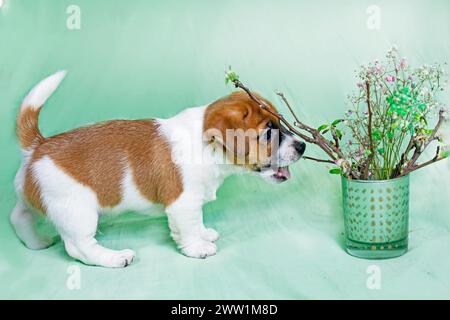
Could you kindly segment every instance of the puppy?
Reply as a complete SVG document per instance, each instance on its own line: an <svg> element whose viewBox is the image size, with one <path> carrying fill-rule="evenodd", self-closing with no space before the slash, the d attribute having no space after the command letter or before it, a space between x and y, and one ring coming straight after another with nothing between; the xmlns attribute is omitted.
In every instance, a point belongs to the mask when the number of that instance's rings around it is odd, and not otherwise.
<svg viewBox="0 0 450 320"><path fill-rule="evenodd" d="M216 197L216 191L227 176L239 172L254 173L274 182L283 182L290 177L288 166L298 160L305 150L305 144L295 138L281 126L277 118L262 109L243 92L236 92L206 106L187 109L170 119L114 120L83 127L51 137L43 137L38 126L38 115L45 102L56 89L65 76L65 71L61 71L39 82L24 99L17 117L17 133L23 156L22 164L16 175L15 184L18 200L10 219L18 237L31 249L42 249L51 245L52 241L37 233L35 226L36 214L43 214L53 224L60 235L68 255L86 264L108 267L125 267L131 263L136 254L131 250L111 250L100 245L95 238L99 215L109 213L117 213L129 210L143 211L158 204L163 206L168 218L171 235L183 254L195 258L204 258L215 254L217 250L215 242L219 237L218 232L203 225L202 206ZM258 96L275 112L277 111L270 102Z"/></svg>

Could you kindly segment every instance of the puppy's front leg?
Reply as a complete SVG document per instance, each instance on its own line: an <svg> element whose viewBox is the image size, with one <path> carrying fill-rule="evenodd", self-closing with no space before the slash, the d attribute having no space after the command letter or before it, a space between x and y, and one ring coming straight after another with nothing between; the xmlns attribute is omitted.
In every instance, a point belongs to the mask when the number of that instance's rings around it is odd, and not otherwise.
<svg viewBox="0 0 450 320"><path fill-rule="evenodd" d="M202 203L198 201L192 201L192 199L185 199L188 197L180 197L180 199L176 201L170 206L166 208L171 235L174 240L183 253L187 256L195 258L204 258L216 254L217 248L213 241L218 240L218 233L214 230L210 228L206 228L203 224L202 207Z"/></svg>

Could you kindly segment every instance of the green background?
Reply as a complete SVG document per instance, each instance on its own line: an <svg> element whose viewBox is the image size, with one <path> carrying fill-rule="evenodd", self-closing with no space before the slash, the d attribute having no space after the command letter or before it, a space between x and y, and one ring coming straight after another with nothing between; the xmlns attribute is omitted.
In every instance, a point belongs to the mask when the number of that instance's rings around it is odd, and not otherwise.
<svg viewBox="0 0 450 320"><path fill-rule="evenodd" d="M206 104L232 91L224 83L224 71L230 64L249 85L279 105L273 90L283 89L306 123L317 125L340 116L347 108L346 97L354 88L354 70L361 64L381 57L394 43L413 64L450 60L450 4L449 0L379 1L208 1L6 0L0 11L0 124L1 148L0 185L0 297L43 299L136 298L235 299L390 298L450 298L450 179L449 164L444 162L414 174L411 180L411 218L410 251L400 258L382 261L369 261L351 257L343 251L343 225L339 177L329 175L325 166L303 161L293 167L293 179L279 186L267 184L255 177L231 177L218 192L218 200L205 206L205 223L221 232L218 255L205 260L189 259L178 253L172 240L164 217L151 219L133 214L101 222L98 239L110 248L131 248L137 251L137 260L129 267L120 271L84 266L66 255L60 242L45 251L30 251L20 244L9 225L8 216L15 203L13 178L20 162L20 154L14 131L15 116L22 98L35 83L59 69L68 69L68 76L42 112L40 123L44 135L52 135L88 123L117 118L169 117L188 107ZM68 30L66 9L72 3L81 7L81 30ZM367 267L378 265L381 271L381 290L371 290L366 287ZM367 29L367 6L377 4L381 10L381 30ZM80 266L81 290L69 290L66 286L69 266ZM308 155L319 155L316 149L308 147ZM441 100L449 104L448 92Z"/></svg>

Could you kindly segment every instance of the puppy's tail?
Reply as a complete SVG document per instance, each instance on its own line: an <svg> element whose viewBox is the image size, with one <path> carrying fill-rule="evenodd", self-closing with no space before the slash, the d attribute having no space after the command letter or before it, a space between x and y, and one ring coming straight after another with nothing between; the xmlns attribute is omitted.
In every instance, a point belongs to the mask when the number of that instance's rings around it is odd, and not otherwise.
<svg viewBox="0 0 450 320"><path fill-rule="evenodd" d="M24 99L17 117L17 135L23 151L31 151L45 140L39 129L38 122L39 112L46 101L56 89L64 78L66 74L66 71L60 71L46 78L37 84L28 94Z"/></svg>

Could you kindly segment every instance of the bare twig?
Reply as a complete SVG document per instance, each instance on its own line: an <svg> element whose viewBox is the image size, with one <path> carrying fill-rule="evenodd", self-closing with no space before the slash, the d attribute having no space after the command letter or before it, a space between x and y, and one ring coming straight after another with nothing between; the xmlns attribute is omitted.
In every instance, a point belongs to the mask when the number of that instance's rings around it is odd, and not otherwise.
<svg viewBox="0 0 450 320"><path fill-rule="evenodd" d="M411 172L415 171L424 167L442 160L446 159L446 157L440 157L439 155L440 151L440 147L437 147L436 153L434 157L431 159L419 165L411 166L413 167L408 167L399 175L396 177L401 177L411 173Z"/></svg>
<svg viewBox="0 0 450 320"><path fill-rule="evenodd" d="M293 133L302 139L306 142L318 145L331 159L322 159L305 156L302 158L322 163L336 164L337 159L346 159L339 145L339 140L336 134L331 132L334 142L327 139L318 130L303 123L299 118L283 93L279 92L276 93L282 100L289 110L295 121L293 125L281 114L272 110L267 103L258 97L236 77L230 79L236 88L242 89L260 107L275 117ZM430 143L437 139L437 133L444 120L444 110L440 110L438 122L428 139L424 143L419 143L413 136L411 139L405 151L401 156L400 160L393 172L391 178L401 177L435 162L445 159L445 157L439 156L440 148L438 148L434 158L419 165L416 165L417 160ZM370 154L365 162L359 167L354 169L352 167L348 175L349 180L353 178L367 180L369 176L370 166L375 156L375 147L373 139L373 112L371 103L370 82L366 80L366 101L368 109L368 134ZM416 150L408 162L408 155L413 149Z"/></svg>
<svg viewBox="0 0 450 320"><path fill-rule="evenodd" d="M331 132L334 142L334 146L335 144L336 148L339 148L340 147L339 140L339 139L335 131L333 130L331 130Z"/></svg>
<svg viewBox="0 0 450 320"><path fill-rule="evenodd" d="M405 170L409 170L411 168L415 166L415 164L423 152L428 147L431 142L437 139L437 134L439 130L445 119L444 115L445 111L446 110L442 109L439 112L439 118L437 123L431 134L427 140L422 144L418 145L416 145L414 153L411 159L412 160L409 160Z"/></svg>
<svg viewBox="0 0 450 320"><path fill-rule="evenodd" d="M233 82L236 88L239 88L245 91L252 100L257 103L260 107L274 116L278 119L290 129L291 131L299 136L307 142L312 143L314 143L313 139L305 135L294 128L284 117L284 116L278 113L272 111L266 103L255 96L240 80L234 78Z"/></svg>
<svg viewBox="0 0 450 320"><path fill-rule="evenodd" d="M412 136L406 148L404 153L401 155L399 163L396 166L392 174L392 177L390 178L393 178L397 176L401 173L401 170L404 165L407 161L408 157L408 155L414 146L415 144L414 136Z"/></svg>
<svg viewBox="0 0 450 320"><path fill-rule="evenodd" d="M372 111L370 98L370 83L367 79L366 84L366 100L368 111L368 130L369 146L370 154L367 159L363 172L363 177L366 181L367 180L369 175L369 168L372 161L375 155L374 150L372 131Z"/></svg>
<svg viewBox="0 0 450 320"><path fill-rule="evenodd" d="M277 91L277 95L280 96L285 105L286 105L292 114L295 120L295 126L308 132L312 135L315 140L315 144L319 145L323 150L327 149L336 154L338 158L344 158L342 151L336 146L322 135L319 131L311 127L306 125L302 122L299 119L296 115L287 99L283 93ZM333 158L331 159L337 160L334 155L329 157Z"/></svg>
<svg viewBox="0 0 450 320"><path fill-rule="evenodd" d="M255 101L260 107L274 116L280 120L283 124L287 126L289 130L307 142L315 144L322 148L326 152L328 156L334 160L337 160L337 157L332 152L338 151L338 156L342 156L342 152L333 146L316 130L298 121L297 124L298 127L310 133L314 137L310 137L299 131L280 114L272 111L265 102L256 97L241 81L237 79L232 79L233 82L236 88L239 88L245 91L253 101ZM291 107L292 113L293 111ZM299 118L295 116L295 118Z"/></svg>
<svg viewBox="0 0 450 320"><path fill-rule="evenodd" d="M334 164L336 163L331 160L324 159L320 159L312 157L307 156L303 156L303 159L310 160L322 163L327 163Z"/></svg>
<svg viewBox="0 0 450 320"><path fill-rule="evenodd" d="M276 93L283 101L288 108L294 118L296 122L294 125L297 123L301 123L300 122L299 118L298 118L290 104L286 98L284 94L284 93L278 91Z"/></svg>

